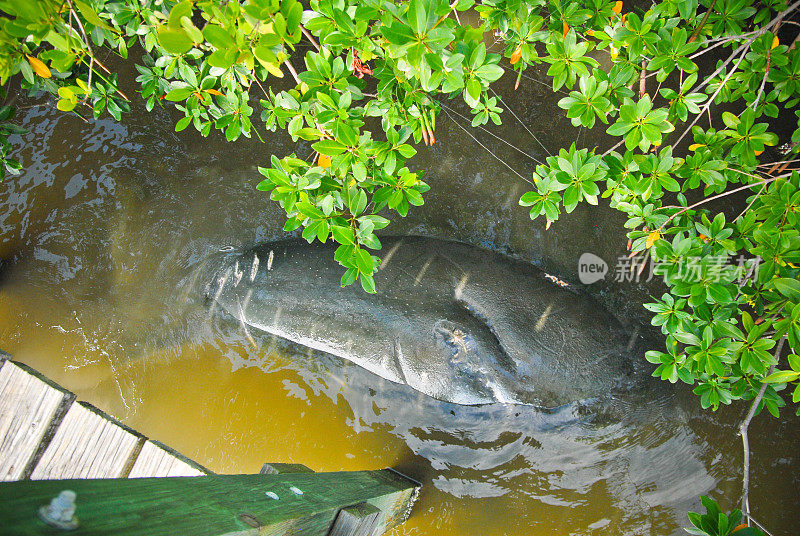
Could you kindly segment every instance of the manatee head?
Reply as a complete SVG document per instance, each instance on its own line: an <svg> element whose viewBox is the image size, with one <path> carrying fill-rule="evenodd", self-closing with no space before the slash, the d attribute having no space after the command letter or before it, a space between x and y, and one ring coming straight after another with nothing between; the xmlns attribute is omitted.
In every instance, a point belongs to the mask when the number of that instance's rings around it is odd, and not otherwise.
<svg viewBox="0 0 800 536"><path fill-rule="evenodd" d="M266 263L261 263L264 256L271 265L270 253L265 254L259 250L253 249L243 253L225 252L215 257L206 270L212 275L207 277L207 282L203 289L203 293L207 305L219 300L223 293L233 291L253 283L260 274L266 267Z"/></svg>

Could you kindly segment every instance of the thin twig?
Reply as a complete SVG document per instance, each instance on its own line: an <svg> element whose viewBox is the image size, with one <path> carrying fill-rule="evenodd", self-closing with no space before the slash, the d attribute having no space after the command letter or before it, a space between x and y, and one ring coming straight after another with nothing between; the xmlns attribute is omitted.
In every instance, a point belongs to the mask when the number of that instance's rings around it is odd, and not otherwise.
<svg viewBox="0 0 800 536"><path fill-rule="evenodd" d="M89 92L84 98L83 101L87 101L92 90L92 78L93 72L94 56L85 31L83 26L79 18L73 8L71 1L67 0L67 4L69 7L70 20L75 20L79 27L84 39L90 58L89 71L87 85Z"/></svg>
<svg viewBox="0 0 800 536"><path fill-rule="evenodd" d="M665 227L668 223L676 217L696 207L722 197L728 196L743 190L771 182L780 178L785 178L789 175L783 175L776 177L771 177L758 182L745 185L704 199L686 207L672 215L657 229L659 231Z"/></svg>
<svg viewBox="0 0 800 536"><path fill-rule="evenodd" d="M469 130L454 119L447 107L442 106L445 112L457 126L458 126L466 133L479 145L484 149L492 156L499 161L520 178L524 181L530 183L531 185L535 185L535 183L521 174L504 160L498 156L475 137Z"/></svg>
<svg viewBox="0 0 800 536"><path fill-rule="evenodd" d="M643 98L646 93L646 69L647 63L644 61L642 61L639 82L639 99Z"/></svg>
<svg viewBox="0 0 800 536"><path fill-rule="evenodd" d="M284 64L292 75L295 80L297 84L301 84L301 80L299 78L298 74L294 68L291 64L288 60L284 60Z"/></svg>
<svg viewBox="0 0 800 536"><path fill-rule="evenodd" d="M700 56L714 49L715 48L728 43L732 41L749 37L756 33L755 31L735 36L731 36L723 38L716 40L707 40L702 43L715 43L708 47L698 51L688 57L690 60Z"/></svg>
<svg viewBox="0 0 800 536"><path fill-rule="evenodd" d="M525 74L524 72L519 72L522 77L540 84L552 89L552 85L551 84L538 79L537 79ZM559 88L556 92L561 93L565 95L569 95L569 93L563 89Z"/></svg>
<svg viewBox="0 0 800 536"><path fill-rule="evenodd" d="M672 145L677 146L691 129L697 122L706 110L709 110L714 100L724 87L736 71L743 60L745 56L750 44L754 38L753 38L740 47L717 71L720 71L728 62L732 60L734 55L741 50L743 50L737 62L731 71L721 82L719 86L712 96L711 96L702 110L695 117L691 123L683 132L676 142ZM698 91L705 83L697 88ZM710 76L706 81L706 84L711 78Z"/></svg>
<svg viewBox="0 0 800 536"><path fill-rule="evenodd" d="M754 203L763 192L765 189L768 183L764 183L758 193L756 193L754 198L741 213L733 220L734 222L738 220L740 218L751 208Z"/></svg>
<svg viewBox="0 0 800 536"><path fill-rule="evenodd" d="M528 153L512 144L503 138L495 134L481 125L477 125L480 129L512 148L530 159L537 164L542 165L542 162ZM470 121L470 119L444 103L440 101L440 103L444 109L448 109L466 121Z"/></svg>
<svg viewBox="0 0 800 536"><path fill-rule="evenodd" d="M739 434L742 438L744 456L743 463L743 488L741 505L749 524L751 520L749 504L749 476L750 454L748 432L749 425L757 410L765 393L767 384L763 382L757 395L752 402L748 413L741 425L739 429ZM775 362L769 369L768 375L773 373L780 356L785 340L785 335L779 341L776 349L774 353Z"/></svg>
<svg viewBox="0 0 800 536"><path fill-rule="evenodd" d="M774 536L765 526L752 517L752 515L748 513L749 520L760 529L768 536Z"/></svg>
<svg viewBox="0 0 800 536"><path fill-rule="evenodd" d="M434 29L449 16L452 11L455 10L459 2L459 0L454 0L450 5L447 13L439 18L434 25L428 32L432 31Z"/></svg>
<svg viewBox="0 0 800 536"><path fill-rule="evenodd" d="M800 159L794 159L790 160L787 160L758 164L757 168L758 167L766 167L792 163L796 162L800 162Z"/></svg>
<svg viewBox="0 0 800 536"><path fill-rule="evenodd" d="M716 2L716 0L712 0L712 2L708 8L703 18L700 23L691 35L687 42L691 43L695 41L699 35L700 32L706 23L709 17L712 12Z"/></svg>
<svg viewBox="0 0 800 536"><path fill-rule="evenodd" d="M311 33L301 25L300 24L300 29L303 34L311 43L317 50L318 51L320 51L320 46Z"/></svg>
<svg viewBox="0 0 800 536"><path fill-rule="evenodd" d="M800 6L800 0L799 0L780 13L771 21L759 30L752 32L752 36L743 44L738 47L721 66L710 75L703 83L698 86L695 90L698 91L704 87L731 62L734 58L743 48L748 47L756 38L770 30L773 27L781 23L781 22L785 16L796 9Z"/></svg>
<svg viewBox="0 0 800 536"><path fill-rule="evenodd" d="M511 107L506 104L503 100L501 96L497 93L489 86L490 91L494 94L512 115L523 127L530 135L542 148L548 155L552 154L533 133L528 127L516 114Z"/></svg>
<svg viewBox="0 0 800 536"><path fill-rule="evenodd" d="M601 155L602 157L606 156L623 144L625 140L623 138L613 146L607 150Z"/></svg>
<svg viewBox="0 0 800 536"><path fill-rule="evenodd" d="M714 72L705 79L703 83L696 87L694 91L699 91L703 88L729 65L735 58L741 54L742 58L744 57L744 53L742 51L746 52L750 45L755 39L758 36L753 36L733 51L730 55Z"/></svg>
<svg viewBox="0 0 800 536"><path fill-rule="evenodd" d="M752 107L755 110L763 94L767 77L769 73L771 65L771 56L772 48L767 50L765 70L757 95ZM776 36L780 26L778 25L775 29Z"/></svg>

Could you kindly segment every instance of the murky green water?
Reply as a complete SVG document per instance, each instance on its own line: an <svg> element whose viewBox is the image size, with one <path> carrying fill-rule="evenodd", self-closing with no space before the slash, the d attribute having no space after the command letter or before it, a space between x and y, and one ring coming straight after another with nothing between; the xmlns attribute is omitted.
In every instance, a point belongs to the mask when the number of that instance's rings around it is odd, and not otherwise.
<svg viewBox="0 0 800 536"><path fill-rule="evenodd" d="M9 261L0 288L0 347L146 434L163 441L217 472L254 472L266 461L300 462L316 470L366 469L393 466L424 482L424 490L410 521L397 533L426 535L679 534L700 493L722 497L726 507L739 498L741 446L735 433L741 411L704 412L688 391L655 382L604 404L544 413L525 407L460 407L432 400L330 357L315 355L255 332L251 341L237 326L208 313L200 299L204 281L195 280L196 268L212 253L282 237L282 213L253 187L259 179L256 166L293 149L285 138L270 136L268 144L173 133L169 112L133 112L121 125L108 120L86 123L40 105L20 112L31 133L17 140L26 172L0 185L0 255ZM577 259L583 251L595 252L612 265L626 247L619 216L605 208L583 207L545 231L541 222L531 222L516 200L528 185L464 133L457 116L440 117L436 147L423 149L413 164L427 169L432 188L425 205L391 226L392 233L427 234L494 248L530 261L563 278L575 280ZM780 421L759 417L751 428L754 456L752 502L756 515L778 536L800 532L797 515L800 421L788 416ZM530 81L514 94L508 82L501 90L509 105L551 151L574 141L575 131L555 113L550 89ZM504 126L491 130L528 153L528 157L483 132L474 132L478 139L527 178L545 150L507 113ZM646 285L608 282L592 285L599 298L625 322L633 324L644 316L637 305L649 291Z"/></svg>

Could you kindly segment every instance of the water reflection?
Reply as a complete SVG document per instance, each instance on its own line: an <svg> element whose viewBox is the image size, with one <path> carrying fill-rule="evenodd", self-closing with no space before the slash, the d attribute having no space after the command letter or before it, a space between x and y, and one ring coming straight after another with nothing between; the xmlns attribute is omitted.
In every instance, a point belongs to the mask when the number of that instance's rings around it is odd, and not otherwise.
<svg viewBox="0 0 800 536"><path fill-rule="evenodd" d="M259 176L254 166L293 149L286 140L275 136L266 147L250 140L234 144L173 131L169 113L134 113L121 125L105 120L86 124L42 106L24 110L24 175L0 184L0 258L9 259L0 291L0 346L143 432L171 445L219 472L256 471L264 461L297 461L318 470L362 469L393 465L423 481L426 487L414 516L399 534L678 534L699 494L711 492L733 502L738 494L740 447L735 436L736 410L712 415L699 409L690 392L643 380L629 396L547 412L512 406L461 407L436 401L328 356L314 354L241 327L204 307L198 273L210 254L281 237L282 214L253 188ZM428 168L434 195L404 221L394 222L393 231L441 236L508 251L567 278L587 243L610 255L625 249L617 215L604 208L583 207L545 233L515 202L527 185L485 153L452 122L442 117L435 146L422 152L415 164ZM800 428L796 418L777 423L763 418L754 423L753 505L778 536L798 533L798 519L782 514L797 504ZM536 87L504 95L521 119L546 131L548 147L568 146L570 130L548 115L549 89ZM598 293L623 319L647 288L606 284ZM526 177L534 165L509 147L492 147ZM496 132L507 139L519 138L519 128L510 119ZM542 148L529 139L516 143L538 158L545 156Z"/></svg>

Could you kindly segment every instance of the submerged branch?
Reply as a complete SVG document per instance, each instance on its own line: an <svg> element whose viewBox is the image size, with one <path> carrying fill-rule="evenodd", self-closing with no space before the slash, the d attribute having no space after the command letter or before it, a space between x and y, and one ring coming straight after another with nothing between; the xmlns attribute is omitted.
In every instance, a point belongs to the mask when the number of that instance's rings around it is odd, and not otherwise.
<svg viewBox="0 0 800 536"><path fill-rule="evenodd" d="M743 463L743 487L741 507L749 523L752 519L750 515L749 498L749 477L750 455L748 432L749 425L757 410L762 400L766 390L767 384L763 382L757 395L753 400L748 413L741 425L739 429L739 434L742 438L744 456ZM779 341L776 349L774 353L776 364L779 358L786 339L784 335ZM770 368L768 374L772 374L776 366L774 363Z"/></svg>

